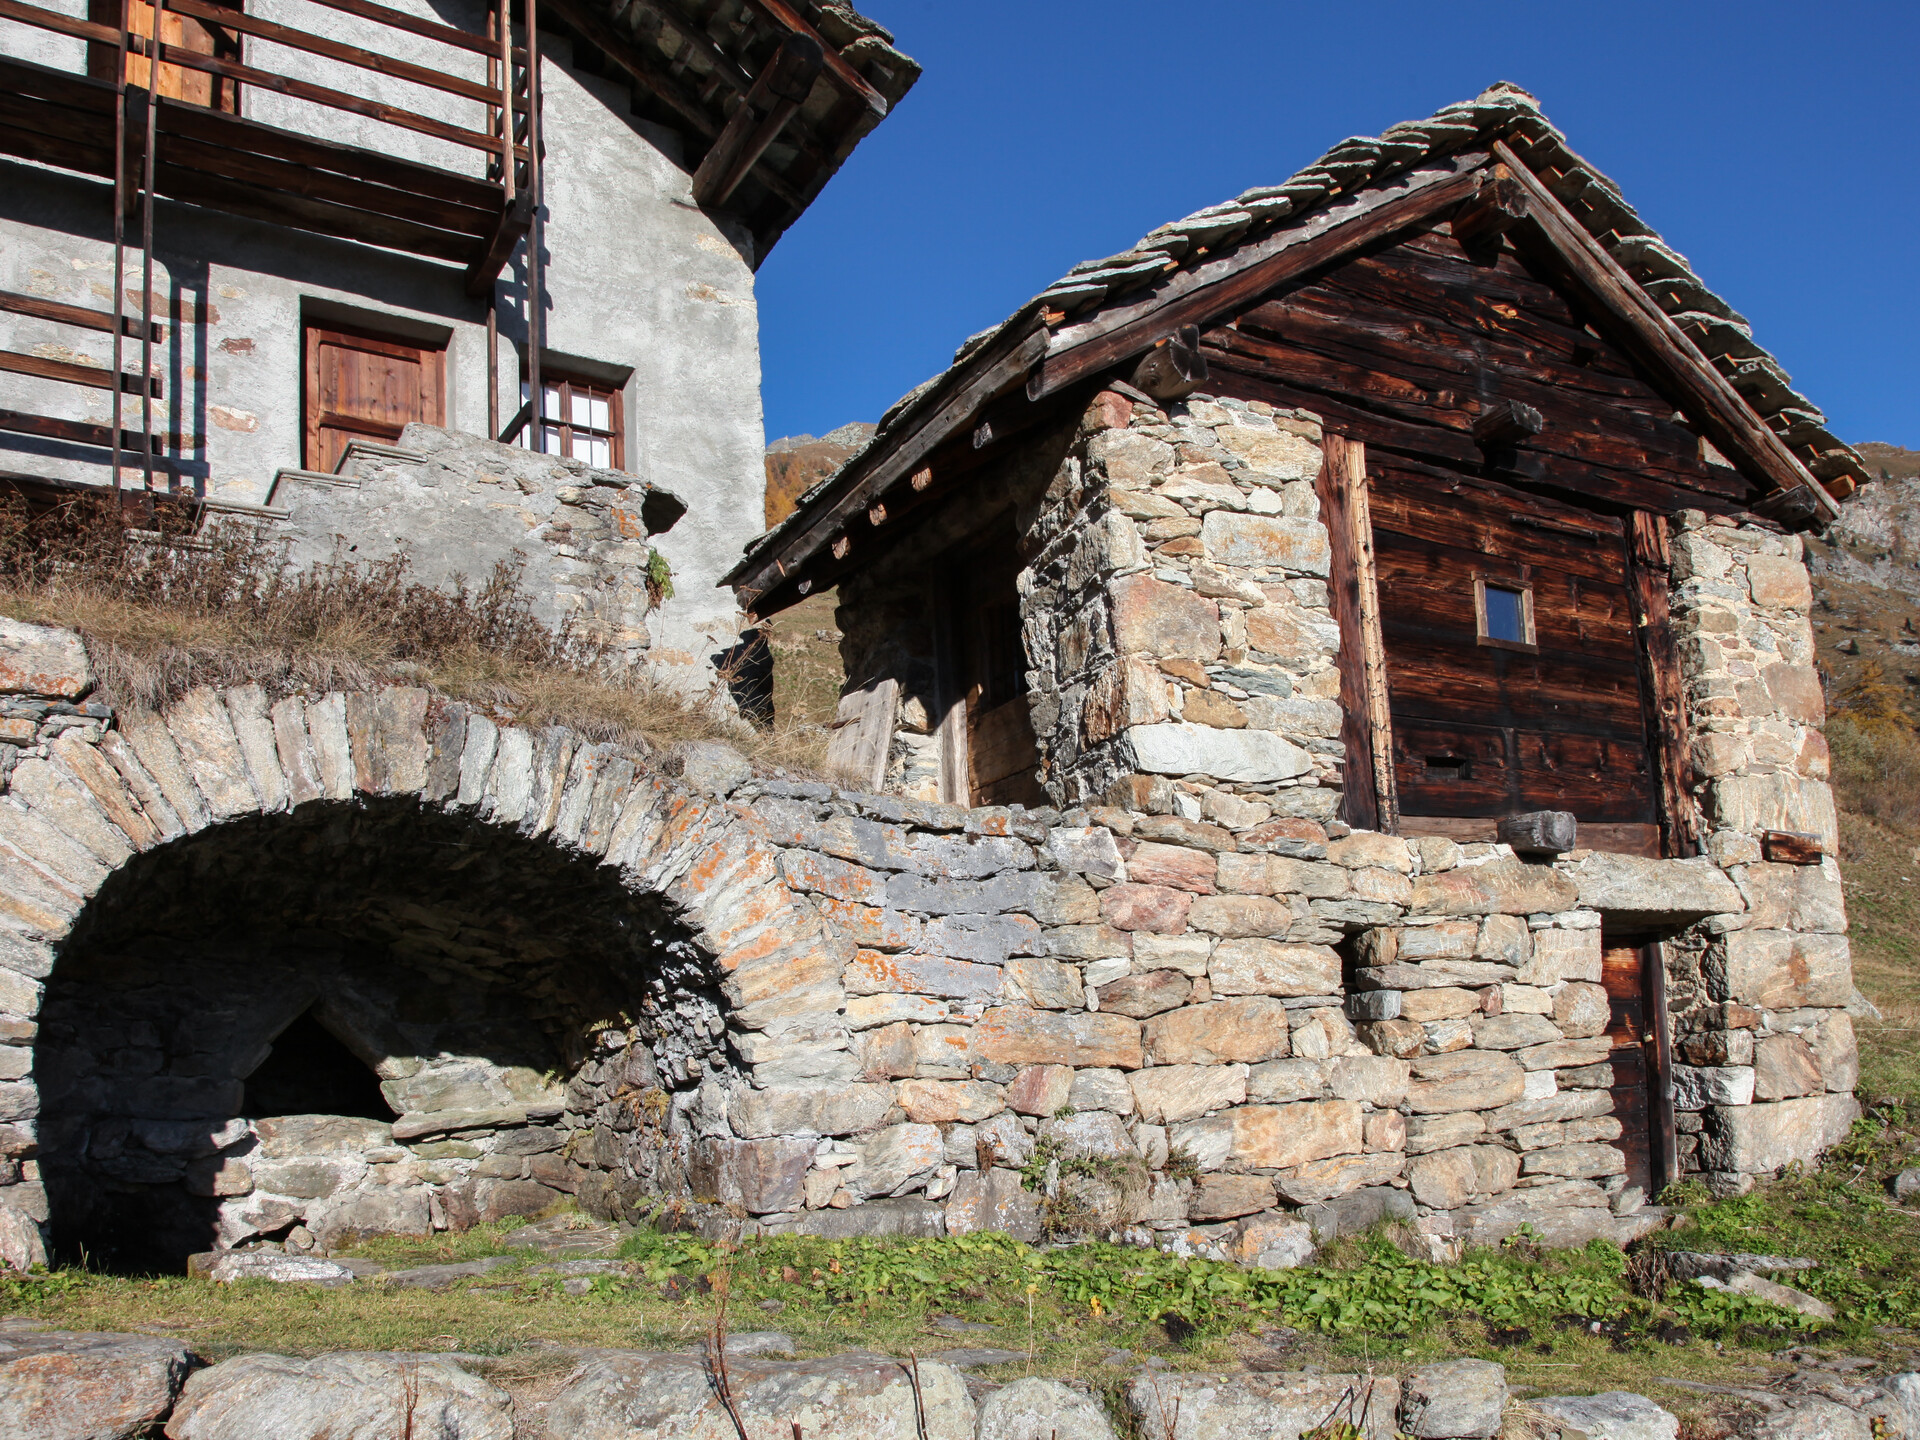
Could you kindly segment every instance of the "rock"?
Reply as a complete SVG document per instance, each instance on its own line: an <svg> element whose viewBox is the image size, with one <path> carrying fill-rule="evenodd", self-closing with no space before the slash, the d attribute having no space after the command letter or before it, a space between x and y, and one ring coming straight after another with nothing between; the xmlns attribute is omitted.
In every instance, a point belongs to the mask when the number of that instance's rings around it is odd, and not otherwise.
<svg viewBox="0 0 1920 1440"><path fill-rule="evenodd" d="M1197 1224L1232 1219L1272 1209L1275 1195L1273 1182L1265 1177L1253 1175L1205 1174L1196 1181L1189 1207L1189 1218Z"/></svg>
<svg viewBox="0 0 1920 1440"><path fill-rule="evenodd" d="M1813 1269L1816 1263L1811 1259L1739 1252L1725 1254L1708 1252L1668 1251L1663 1256L1668 1272L1673 1278L1683 1280L1710 1276L1724 1281L1741 1272L1768 1272Z"/></svg>
<svg viewBox="0 0 1920 1440"><path fill-rule="evenodd" d="M1675 1064L1673 1068L1674 1108L1680 1112L1700 1111L1716 1105L1747 1105L1753 1101L1755 1090L1755 1072L1752 1066L1725 1066L1703 1067Z"/></svg>
<svg viewBox="0 0 1920 1440"><path fill-rule="evenodd" d="M703 793L724 796L753 776L752 764L731 746L721 742L708 740L688 740L679 742L670 748L668 769L678 769L680 779L690 788Z"/></svg>
<svg viewBox="0 0 1920 1440"><path fill-rule="evenodd" d="M1507 1396L1506 1376L1502 1366L1481 1360L1465 1359L1420 1367L1403 1381L1399 1416L1406 1432L1423 1440L1433 1437L1491 1437L1499 1431Z"/></svg>
<svg viewBox="0 0 1920 1440"><path fill-rule="evenodd" d="M385 1288L423 1289L433 1291L445 1290L464 1280L483 1276L500 1267L516 1263L517 1256L490 1256L478 1260L416 1267L384 1272L374 1277L375 1283Z"/></svg>
<svg viewBox="0 0 1920 1440"><path fill-rule="evenodd" d="M908 1440L921 1432L930 1440L975 1440L975 1408L959 1371L929 1358L918 1365L926 1428L917 1430L914 1392L906 1365L877 1356L857 1354L833 1358L783 1363L748 1356L728 1362L730 1389L748 1435L785 1437L797 1425L808 1440ZM570 1440L727 1440L736 1433L700 1357L611 1350L580 1352L579 1365L546 1408L545 1434Z"/></svg>
<svg viewBox="0 0 1920 1440"><path fill-rule="evenodd" d="M1709 982L1715 982L1715 998L1770 1010L1810 1007L1844 1008L1853 990L1848 940L1844 936L1756 930L1732 932L1723 938L1724 954L1716 959L1710 951L1707 967Z"/></svg>
<svg viewBox="0 0 1920 1440"><path fill-rule="evenodd" d="M1434 1209L1451 1210L1464 1205L1475 1190L1476 1169L1468 1146L1423 1154L1412 1159L1406 1168L1414 1199Z"/></svg>
<svg viewBox="0 0 1920 1440"><path fill-rule="evenodd" d="M1059 1382L1030 1377L1016 1381L991 1394L979 1408L976 1440L1114 1440L1113 1428L1096 1400ZM1018 1360L1026 1357L1008 1352L995 1352Z"/></svg>
<svg viewBox="0 0 1920 1440"><path fill-rule="evenodd" d="M1899 1173L1893 1180L1892 1187L1896 1199L1906 1202L1920 1196L1920 1168L1910 1168Z"/></svg>
<svg viewBox="0 0 1920 1440"><path fill-rule="evenodd" d="M1712 860L1704 856L1687 859L1656 859L1617 853L1591 852L1568 868L1578 889L1578 902L1581 907L1606 912L1610 924L1617 918L1622 925L1647 923L1676 924L1693 922L1708 915L1743 912L1747 907L1738 889Z"/></svg>
<svg viewBox="0 0 1920 1440"><path fill-rule="evenodd" d="M1246 1102L1248 1068L1240 1064L1222 1065L1164 1065L1133 1072L1129 1081L1142 1118L1150 1123L1165 1124L1187 1121Z"/></svg>
<svg viewBox="0 0 1920 1440"><path fill-rule="evenodd" d="M1114 885L1102 892L1099 899L1099 914L1107 925L1120 932L1141 932L1177 936L1185 930L1189 913L1195 897L1191 893L1167 887L1123 883Z"/></svg>
<svg viewBox="0 0 1920 1440"><path fill-rule="evenodd" d="M1026 1189L1019 1170L992 1168L961 1172L945 1209L946 1232L957 1235L996 1230L1032 1244L1042 1239L1040 1195Z"/></svg>
<svg viewBox="0 0 1920 1440"><path fill-rule="evenodd" d="M1539 1044L1558 1042L1564 1038L1561 1031L1543 1015L1524 1013L1504 1013L1476 1018L1471 1027L1474 1046L1484 1050L1512 1051Z"/></svg>
<svg viewBox="0 0 1920 1440"><path fill-rule="evenodd" d="M1292 517L1243 514L1217 508L1207 513L1202 522L1201 539L1209 560L1217 565L1275 567L1308 575L1326 576L1329 572L1330 550L1326 528L1316 520Z"/></svg>
<svg viewBox="0 0 1920 1440"><path fill-rule="evenodd" d="M1558 995L1551 998L1553 1022L1566 1037L1573 1038L1593 1037L1604 1033L1610 1020L1609 1001L1603 986L1580 982L1567 982Z"/></svg>
<svg viewBox="0 0 1920 1440"><path fill-rule="evenodd" d="M1097 988L1099 1010L1142 1019L1185 1005L1193 983L1177 970L1159 969L1126 976Z"/></svg>
<svg viewBox="0 0 1920 1440"><path fill-rule="evenodd" d="M1762 1300L1822 1321L1832 1321L1836 1314L1830 1305L1804 1292L1766 1279L1750 1272L1740 1271L1723 1281L1710 1276L1700 1276L1697 1283L1708 1288L1716 1288Z"/></svg>
<svg viewBox="0 0 1920 1440"><path fill-rule="evenodd" d="M94 688L95 680L82 639L76 632L31 624L0 616L0 693L53 697L70 701L83 697Z"/></svg>
<svg viewBox="0 0 1920 1440"><path fill-rule="evenodd" d="M31 1217L11 1205L0 1205L0 1267L22 1273L29 1271L36 1265L45 1265L49 1258L40 1225Z"/></svg>
<svg viewBox="0 0 1920 1440"><path fill-rule="evenodd" d="M1249 1217L1241 1221L1231 1247L1233 1258L1243 1264L1264 1269L1295 1268L1311 1261L1317 1252L1311 1225L1285 1214L1264 1214Z"/></svg>
<svg viewBox="0 0 1920 1440"><path fill-rule="evenodd" d="M0 1336L0 1435L26 1440L116 1440L149 1434L149 1428L164 1417L199 1360L177 1341L155 1337L104 1333L30 1332Z"/></svg>
<svg viewBox="0 0 1920 1440"><path fill-rule="evenodd" d="M1270 731L1248 729L1226 730L1180 722L1131 726L1125 733L1134 753L1136 767L1144 773L1174 775L1202 774L1217 780L1256 784L1288 779L1307 773L1313 764L1307 752Z"/></svg>
<svg viewBox="0 0 1920 1440"><path fill-rule="evenodd" d="M1795 1397L1785 1409L1765 1416L1757 1422L1751 1432L1753 1440L1871 1440L1873 1428L1868 1418L1851 1409L1822 1398L1812 1397Z"/></svg>
<svg viewBox="0 0 1920 1440"><path fill-rule="evenodd" d="M1189 659L1203 663L1217 659L1222 645L1218 606L1188 589L1140 573L1117 578L1110 587L1115 645L1122 655L1147 654L1159 659ZM1186 773L1187 767L1170 773Z"/></svg>
<svg viewBox="0 0 1920 1440"><path fill-rule="evenodd" d="M1525 1089L1525 1071L1509 1054L1498 1052L1466 1050L1444 1055L1419 1057L1411 1061L1412 1082L1409 1086L1407 1102L1413 1115L1489 1110L1521 1100Z"/></svg>
<svg viewBox="0 0 1920 1440"><path fill-rule="evenodd" d="M1202 894L1214 894L1217 862L1213 854L1183 846L1148 841L1138 844L1126 863L1126 877L1135 883L1169 886Z"/></svg>
<svg viewBox="0 0 1920 1440"><path fill-rule="evenodd" d="M1270 1106L1248 1105L1176 1127L1171 1136L1173 1143L1186 1145L1194 1154L1223 1153L1225 1161L1250 1169L1284 1169L1336 1155L1360 1152L1363 1143L1361 1111L1357 1102L1329 1100Z"/></svg>
<svg viewBox="0 0 1920 1440"><path fill-rule="evenodd" d="M1324 1245L1344 1235L1363 1233L1389 1218L1410 1222L1415 1218L1415 1202L1407 1191L1382 1186L1362 1189L1329 1201L1304 1207L1298 1212L1299 1218L1310 1225L1317 1240Z"/></svg>
<svg viewBox="0 0 1920 1440"><path fill-rule="evenodd" d="M978 1081L915 1080L902 1080L896 1087L896 1099L910 1121L920 1124L975 1123L999 1113L1006 1107L1001 1087Z"/></svg>
<svg viewBox="0 0 1920 1440"><path fill-rule="evenodd" d="M253 1123L261 1158L272 1160L323 1155L359 1155L366 1150L390 1146L394 1140L392 1123L370 1119L327 1115L289 1115L263 1118Z"/></svg>
<svg viewBox="0 0 1920 1440"><path fill-rule="evenodd" d="M1078 1114L1042 1119L1038 1128L1038 1139L1057 1143L1062 1159L1091 1158L1137 1160L1139 1156L1123 1121L1115 1114L1105 1111L1092 1111Z"/></svg>
<svg viewBox="0 0 1920 1440"><path fill-rule="evenodd" d="M761 1214L798 1209L803 1202L803 1184L817 1144L807 1138L774 1138L755 1140L708 1138L695 1142L687 1178L696 1198L740 1206L750 1213ZM863 1192L886 1194L893 1188L891 1182L883 1188Z"/></svg>
<svg viewBox="0 0 1920 1440"><path fill-rule="evenodd" d="M1135 1069L1143 1064L1139 1021L1102 1012L1067 1014L1010 1006L988 1009L974 1025L969 1038L969 1053L976 1059L1023 1066L1033 1064Z"/></svg>
<svg viewBox="0 0 1920 1440"><path fill-rule="evenodd" d="M1075 1072L1069 1065L1028 1065L1019 1071L1007 1089L1007 1107L1020 1114L1041 1117L1052 1115L1068 1103Z"/></svg>
<svg viewBox="0 0 1920 1440"><path fill-rule="evenodd" d="M1410 1084L1410 1066L1406 1061L1384 1056L1343 1056L1330 1061L1329 1080L1334 1098L1365 1101L1379 1107L1395 1107L1404 1101Z"/></svg>
<svg viewBox="0 0 1920 1440"><path fill-rule="evenodd" d="M960 1370L974 1369L1022 1361L1028 1358L1027 1353L987 1347L969 1347L939 1350L930 1354L927 1358Z"/></svg>
<svg viewBox="0 0 1920 1440"><path fill-rule="evenodd" d="M1126 1072L1109 1069L1088 1069L1075 1072L1068 1100L1069 1106L1076 1111L1103 1110L1124 1116L1134 1113L1136 1105Z"/></svg>
<svg viewBox="0 0 1920 1440"><path fill-rule="evenodd" d="M1534 1400L1530 1404L1550 1418L1585 1434L1589 1440L1677 1440L1679 1423L1677 1417L1640 1395L1622 1391L1611 1391L1585 1397L1558 1396Z"/></svg>
<svg viewBox="0 0 1920 1440"><path fill-rule="evenodd" d="M1144 1028L1145 1058L1154 1065L1198 1064L1215 1065L1223 1062L1260 1063L1289 1053L1289 1015L1281 1000L1264 995L1247 995L1164 1012L1149 1019Z"/></svg>
<svg viewBox="0 0 1920 1440"><path fill-rule="evenodd" d="M1275 1185L1282 1198L1295 1205L1306 1205L1324 1202L1362 1188L1383 1185L1398 1177L1406 1167L1406 1158L1400 1152L1338 1156L1298 1166L1275 1177Z"/></svg>
<svg viewBox="0 0 1920 1440"><path fill-rule="evenodd" d="M1820 1153L1845 1137L1860 1109L1850 1095L1828 1095L1768 1103L1709 1108L1706 1127L1700 1139L1700 1155L1704 1169L1749 1174L1774 1171L1794 1161L1809 1163Z"/></svg>
<svg viewBox="0 0 1920 1440"><path fill-rule="evenodd" d="M1906 1434L1909 1440L1920 1440L1920 1372L1902 1372L1889 1377L1885 1383L1885 1391L1904 1414Z"/></svg>
<svg viewBox="0 0 1920 1440"><path fill-rule="evenodd" d="M1819 1065L1811 1048L1800 1036L1793 1034L1775 1034L1760 1039L1755 1046L1753 1099L1764 1101L1773 1101L1815 1094L1825 1090Z"/></svg>
<svg viewBox="0 0 1920 1440"><path fill-rule="evenodd" d="M875 1237L932 1238L945 1233L943 1215L938 1205L917 1196L875 1199L843 1209L830 1209L807 1212L791 1225L779 1228L777 1233L806 1235L828 1239L868 1238Z"/></svg>
<svg viewBox="0 0 1920 1440"><path fill-rule="evenodd" d="M1515 860L1496 860L1415 879L1410 907L1413 914L1466 915L1557 913L1575 908L1578 897L1574 882L1551 866L1534 865Z"/></svg>
<svg viewBox="0 0 1920 1440"><path fill-rule="evenodd" d="M1101 826L1055 828L1048 831L1047 851L1061 872L1083 874L1098 879L1117 881L1125 877L1125 866L1111 831Z"/></svg>
<svg viewBox="0 0 1920 1440"><path fill-rule="evenodd" d="M1295 1440L1332 1418L1359 1420L1364 1413L1367 1425L1359 1432L1368 1440L1392 1440L1401 1387L1394 1378L1357 1375L1255 1374L1227 1376L1147 1372L1127 1387L1125 1398L1141 1434L1161 1440Z"/></svg>
<svg viewBox="0 0 1920 1440"><path fill-rule="evenodd" d="M859 1199L881 1196L897 1196L924 1183L945 1162L944 1144L938 1129L932 1125L907 1123L885 1128L854 1144L858 1162L844 1171L843 1184ZM798 1209L797 1195L794 1204L776 1208ZM810 1161L813 1148L810 1144L805 1148Z"/></svg>
<svg viewBox="0 0 1920 1440"><path fill-rule="evenodd" d="M1339 994L1341 987L1339 955L1328 946L1281 943L1261 938L1228 938L1216 945L1207 970L1215 995L1317 996ZM1220 902L1243 897L1219 897Z"/></svg>
<svg viewBox="0 0 1920 1440"><path fill-rule="evenodd" d="M861 1133L877 1128L893 1104L893 1088L880 1084L841 1084L825 1087L775 1086L736 1092L728 1109L728 1120L733 1133L744 1139L815 1135L837 1136Z"/></svg>
<svg viewBox="0 0 1920 1440"><path fill-rule="evenodd" d="M302 1360L267 1354L246 1354L199 1372L189 1379L166 1427L167 1440L391 1440L396 1436L458 1436L462 1440L513 1440L512 1402L506 1392L460 1368L453 1360L444 1356L348 1352Z"/></svg>
<svg viewBox="0 0 1920 1440"><path fill-rule="evenodd" d="M278 1283L307 1283L333 1289L351 1284L355 1273L348 1267L333 1260L259 1250L255 1251L230 1251L220 1255L207 1270L208 1278L218 1283L229 1284L244 1280L263 1280Z"/></svg>

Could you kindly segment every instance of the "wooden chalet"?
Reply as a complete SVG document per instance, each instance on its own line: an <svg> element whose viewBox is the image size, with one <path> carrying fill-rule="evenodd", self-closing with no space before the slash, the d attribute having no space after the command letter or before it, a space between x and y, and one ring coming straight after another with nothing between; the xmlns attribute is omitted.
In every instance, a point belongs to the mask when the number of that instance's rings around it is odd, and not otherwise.
<svg viewBox="0 0 1920 1440"><path fill-rule="evenodd" d="M1167 411L1158 435L1188 460L1182 413L1199 402L1316 419L1326 438L1313 511L1326 528L1331 614L1338 627L1339 813L1351 826L1489 840L1504 817L1570 811L1586 845L1651 855L1696 854L1702 827L1689 766L1682 667L1669 615L1671 516L1698 511L1774 531L1818 529L1866 473L1725 300L1714 294L1518 89L1504 85L1431 117L1342 142L1296 175L1153 231L1129 251L1084 264L958 353L952 367L896 404L870 444L756 544L728 578L750 610L765 617L811 593L840 585L850 679L836 754L868 780L899 785L899 737L924 729L936 745L920 795L949 801L1087 802L1098 791L1074 769L1096 736L1062 745L1078 705L1038 607L1065 601L1045 569L1062 508L1112 506L1133 516L1160 575L1207 595L1199 566L1223 561L1192 511L1133 509L1111 464L1109 493L1075 489L1058 463L1101 395ZM1161 663L1226 699L1247 640L1209 640L1223 659Z"/></svg>

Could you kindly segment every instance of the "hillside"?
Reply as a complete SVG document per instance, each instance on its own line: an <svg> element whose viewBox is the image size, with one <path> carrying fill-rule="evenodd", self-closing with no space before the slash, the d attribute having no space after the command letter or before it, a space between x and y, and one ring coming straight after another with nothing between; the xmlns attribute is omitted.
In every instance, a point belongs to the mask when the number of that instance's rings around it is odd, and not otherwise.
<svg viewBox="0 0 1920 1440"><path fill-rule="evenodd" d="M855 422L842 426L823 437L804 435L785 437L769 442L766 452L765 524L770 529L791 513L801 495L834 472L872 436L876 427L871 423Z"/></svg>

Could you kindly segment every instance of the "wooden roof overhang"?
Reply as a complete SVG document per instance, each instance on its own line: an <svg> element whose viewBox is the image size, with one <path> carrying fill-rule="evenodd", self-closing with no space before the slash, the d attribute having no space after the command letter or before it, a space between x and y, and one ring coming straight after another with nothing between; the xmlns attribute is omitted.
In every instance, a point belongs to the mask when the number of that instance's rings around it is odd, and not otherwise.
<svg viewBox="0 0 1920 1440"><path fill-rule="evenodd" d="M167 0L167 8L238 38L231 52L207 55L166 42L158 47L163 68L213 77L213 83L263 90L449 143L487 157L484 176L412 160L365 145L347 145L163 94L149 109L145 90L133 85L123 121L112 65L122 30L26 0L0 0L0 17L89 43L95 75L0 56L0 153L101 177L115 176L117 143L137 174L150 113L155 131L155 193L206 207L463 266L470 294L484 295L529 227L525 49L367 0L317 0L348 17L354 43L247 14L240 4ZM742 220L753 233L756 265L920 74L918 65L892 48L887 32L842 5L806 0L544 0L536 6L541 28L570 35L580 67L626 83L633 113L679 132L698 204ZM423 113L439 102L401 104L273 71L238 47L250 38L486 107L485 129ZM488 63L496 77L485 84L386 52L425 41ZM510 100L515 121L510 167L498 126ZM129 53L145 55L146 39L134 34Z"/></svg>
<svg viewBox="0 0 1920 1440"><path fill-rule="evenodd" d="M1082 388L1126 373L1139 356L1185 325L1206 325L1278 286L1394 236L1450 219L1506 238L1582 300L1598 327L1643 366L1682 413L1755 487L1753 508L1797 529L1824 525L1865 470L1752 340L1743 323L1583 167L1521 92L1499 89L1427 121L1396 127L1378 141L1348 141L1285 185L1261 190L1148 236L1134 251L1080 267L959 356L952 368L893 407L869 445L805 498L789 518L758 541L725 579L755 615L772 614L866 563L931 506ZM1265 200L1292 214L1295 196L1311 196L1305 218L1254 239L1252 210ZM1358 145L1389 153L1398 137L1402 162L1356 180L1339 162ZM1470 123L1475 105L1495 113L1493 125Z"/></svg>

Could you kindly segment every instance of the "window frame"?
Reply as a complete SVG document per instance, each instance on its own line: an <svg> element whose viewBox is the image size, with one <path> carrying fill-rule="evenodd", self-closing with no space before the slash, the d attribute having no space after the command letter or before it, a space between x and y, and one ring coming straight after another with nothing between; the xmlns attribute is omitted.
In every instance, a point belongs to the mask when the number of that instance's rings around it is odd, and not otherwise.
<svg viewBox="0 0 1920 1440"><path fill-rule="evenodd" d="M555 458L579 460L572 450L575 433L608 441L609 463L595 467L625 472L624 384L615 384L549 365L543 359L541 376L542 388L557 391L561 420L549 420L544 413L544 402L535 406L519 436L523 447L538 454L553 454ZM572 419L572 404L576 388L586 393L586 398L607 401L609 428L604 431L591 426L574 426ZM550 428L561 432L561 448L557 453L544 450L545 432ZM530 378L523 363L520 378L523 407L531 398Z"/></svg>
<svg viewBox="0 0 1920 1440"><path fill-rule="evenodd" d="M1535 625L1533 584L1529 581L1476 574L1474 578L1474 600L1477 643L1482 646L1533 654L1540 652ZM1525 639L1516 641L1490 635L1486 594L1489 588L1518 595L1521 625Z"/></svg>

